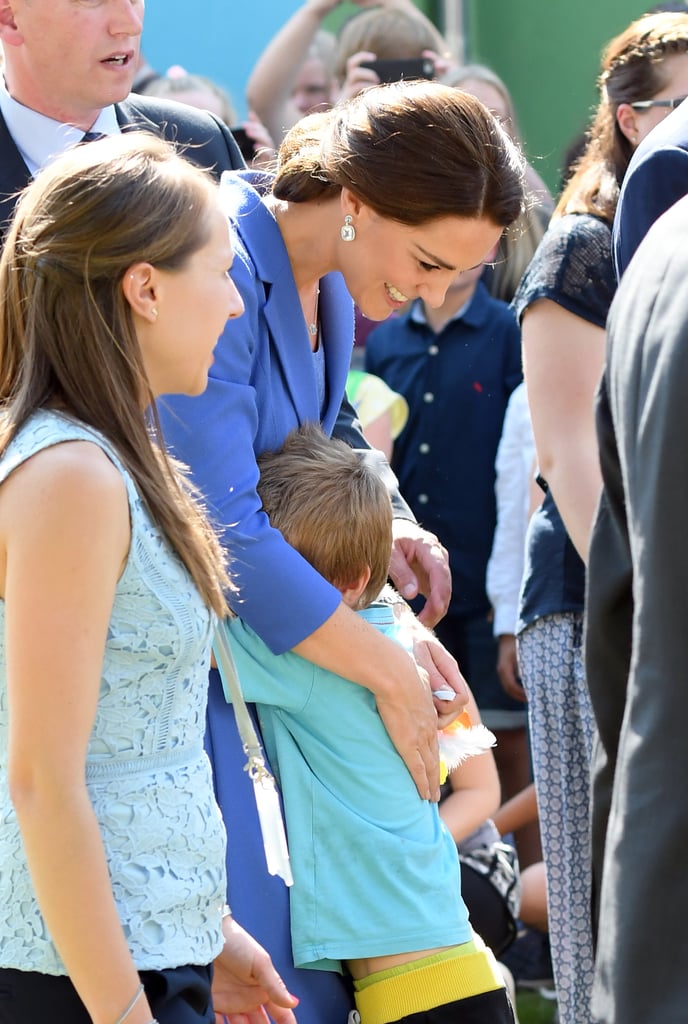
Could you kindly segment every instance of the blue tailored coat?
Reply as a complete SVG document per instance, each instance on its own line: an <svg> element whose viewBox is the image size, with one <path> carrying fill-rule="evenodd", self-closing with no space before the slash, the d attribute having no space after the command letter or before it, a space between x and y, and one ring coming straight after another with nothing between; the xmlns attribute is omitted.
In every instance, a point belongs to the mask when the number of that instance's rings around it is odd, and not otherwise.
<svg viewBox="0 0 688 1024"><path fill-rule="evenodd" d="M270 526L257 493L257 455L281 445L289 431L307 421L320 422L327 434L332 433L344 392L353 340L353 305L340 274L329 274L320 281L319 310L326 390L322 410L314 360L288 255L276 222L253 185L261 188L265 178L249 172L223 176L222 192L233 228L234 263L231 273L245 304L244 316L229 322L218 344L207 390L202 396L165 398L160 404L163 433L170 450L191 468L193 480L203 493L222 535L238 590L231 602L237 612L277 654L292 647L322 624L336 609L342 597ZM352 1003L347 982L335 973L294 969L289 929L288 891L281 879L268 876L250 780L243 770L245 761L231 705L226 703L217 672L211 672L206 745L212 762L217 796L228 831L228 901L237 920L266 947L290 990L299 997L298 1024L344 1023Z"/></svg>

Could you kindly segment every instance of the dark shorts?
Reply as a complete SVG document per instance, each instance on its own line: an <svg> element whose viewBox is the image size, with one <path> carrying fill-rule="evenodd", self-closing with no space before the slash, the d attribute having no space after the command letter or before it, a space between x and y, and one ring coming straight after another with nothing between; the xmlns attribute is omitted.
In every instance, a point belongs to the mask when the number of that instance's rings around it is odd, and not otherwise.
<svg viewBox="0 0 688 1024"><path fill-rule="evenodd" d="M496 991L485 993L407 1016L392 1024L515 1024L512 1006L505 989L501 989Z"/></svg>
<svg viewBox="0 0 688 1024"><path fill-rule="evenodd" d="M485 616L467 617L449 614L435 626L435 634L456 660L474 695L484 724L491 729L515 729L525 727L527 723L527 713L525 705L508 696L503 688L496 668L498 651L498 643L493 634L492 624Z"/></svg>
<svg viewBox="0 0 688 1024"><path fill-rule="evenodd" d="M58 977L0 967L0 1024L76 1024L91 1024L91 1019L68 977ZM161 1024L214 1024L211 997L212 967L185 966L161 971L141 971L140 976L155 1019ZM127 997L134 994L123 993L123 1011Z"/></svg>

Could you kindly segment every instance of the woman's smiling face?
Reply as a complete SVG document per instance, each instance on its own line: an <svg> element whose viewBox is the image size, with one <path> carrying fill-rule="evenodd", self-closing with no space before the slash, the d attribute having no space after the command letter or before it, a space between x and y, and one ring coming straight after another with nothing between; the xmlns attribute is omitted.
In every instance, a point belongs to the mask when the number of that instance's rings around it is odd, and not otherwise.
<svg viewBox="0 0 688 1024"><path fill-rule="evenodd" d="M339 269L356 304L365 316L373 320L382 320L409 300L419 297L433 307L441 306L449 286L459 273L481 264L499 240L503 229L485 217L444 216L420 225L411 226L381 216L365 204L354 202L354 208L344 210L351 215L356 237L352 242L339 242Z"/></svg>

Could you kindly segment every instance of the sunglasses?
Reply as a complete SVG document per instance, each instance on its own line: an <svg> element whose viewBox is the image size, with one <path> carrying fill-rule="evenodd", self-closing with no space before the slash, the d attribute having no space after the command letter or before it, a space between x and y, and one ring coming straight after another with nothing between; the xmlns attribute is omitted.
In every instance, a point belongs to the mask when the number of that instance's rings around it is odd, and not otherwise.
<svg viewBox="0 0 688 1024"><path fill-rule="evenodd" d="M660 99L640 101L633 102L628 105L633 109L639 111L647 110L654 107L676 109L688 97L682 96L671 99Z"/></svg>

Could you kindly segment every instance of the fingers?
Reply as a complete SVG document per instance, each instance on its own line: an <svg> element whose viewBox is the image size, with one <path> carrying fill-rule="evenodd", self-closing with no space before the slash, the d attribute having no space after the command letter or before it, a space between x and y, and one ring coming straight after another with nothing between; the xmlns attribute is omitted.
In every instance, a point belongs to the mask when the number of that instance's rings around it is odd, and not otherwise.
<svg viewBox="0 0 688 1024"><path fill-rule="evenodd" d="M511 634L502 634L499 638L499 648L497 670L503 689L511 698L523 703L527 703L527 697L520 681L519 674L515 636Z"/></svg>
<svg viewBox="0 0 688 1024"><path fill-rule="evenodd" d="M290 993L281 977L275 968L267 952L263 950L261 956L257 956L255 960L255 975L257 983L264 989L268 997L264 1005L269 1005L289 1011L298 1005L299 999ZM290 1017L285 1015L278 1020L290 1021Z"/></svg>
<svg viewBox="0 0 688 1024"><path fill-rule="evenodd" d="M419 616L422 624L431 629L446 613L451 596L451 578L447 552L434 535L423 530L415 523L407 520L394 519L394 543L390 568L390 575L400 593L408 600L414 598L420 592L425 596L426 602Z"/></svg>
<svg viewBox="0 0 688 1024"><path fill-rule="evenodd" d="M394 700L384 701L378 699L378 710L392 742L405 763L422 798L435 801L439 800L439 758L437 728L437 717L429 689L416 686L413 691L405 690L401 680Z"/></svg>
<svg viewBox="0 0 688 1024"><path fill-rule="evenodd" d="M401 543L397 542L393 545L390 563L389 574L400 594L407 600L411 600L419 594L419 582L408 561L406 552Z"/></svg>
<svg viewBox="0 0 688 1024"><path fill-rule="evenodd" d="M291 1009L287 1009L269 1001L266 1005L266 1009L270 1019L276 1024L296 1024L297 1018Z"/></svg>

